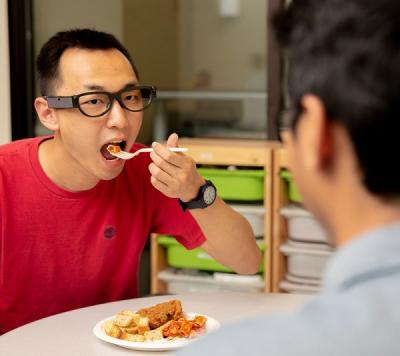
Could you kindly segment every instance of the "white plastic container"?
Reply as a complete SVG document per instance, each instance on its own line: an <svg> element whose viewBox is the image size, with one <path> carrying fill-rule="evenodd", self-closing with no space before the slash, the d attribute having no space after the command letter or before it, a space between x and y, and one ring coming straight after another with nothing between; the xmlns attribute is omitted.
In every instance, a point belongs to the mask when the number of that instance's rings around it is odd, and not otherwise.
<svg viewBox="0 0 400 356"><path fill-rule="evenodd" d="M231 204L230 206L236 211L243 215L249 222L253 230L255 237L260 237L264 236L264 223L265 209L263 205L245 205Z"/></svg>
<svg viewBox="0 0 400 356"><path fill-rule="evenodd" d="M282 253L287 256L287 271L292 275L298 277L320 279L322 276L329 258L333 255L333 249L326 244L306 243L302 243L289 240L279 248Z"/></svg>
<svg viewBox="0 0 400 356"><path fill-rule="evenodd" d="M230 274L218 273L215 279L213 275L188 275L183 273L179 273L179 270L168 268L158 273L158 278L167 283L167 292L175 294L184 293L210 292L215 291L227 291L250 292L259 293L264 291L264 282L261 276L258 275L254 276L249 276L254 278L240 278L248 276L237 276L236 279L234 274Z"/></svg>
<svg viewBox="0 0 400 356"><path fill-rule="evenodd" d="M326 232L323 228L311 213L304 209L296 205L290 205L279 210L283 216L287 218L288 224L288 234L291 239L299 241L310 242L329 243L329 238Z"/></svg>
<svg viewBox="0 0 400 356"><path fill-rule="evenodd" d="M279 287L283 290L290 293L301 294L313 294L317 293L320 289L318 286L306 285L299 284L295 283L285 280L284 280L280 282Z"/></svg>
<svg viewBox="0 0 400 356"><path fill-rule="evenodd" d="M318 287L321 285L321 281L323 281L319 278L308 278L295 276L291 275L293 274L287 273L285 277L285 279L289 282L295 283L298 284L310 286L314 286Z"/></svg>

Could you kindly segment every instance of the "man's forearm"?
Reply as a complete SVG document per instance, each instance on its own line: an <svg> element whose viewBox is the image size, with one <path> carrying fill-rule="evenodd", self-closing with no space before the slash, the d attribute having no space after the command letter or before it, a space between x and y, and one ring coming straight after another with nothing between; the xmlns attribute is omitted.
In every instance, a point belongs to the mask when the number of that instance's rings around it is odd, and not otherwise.
<svg viewBox="0 0 400 356"><path fill-rule="evenodd" d="M252 274L258 271L261 255L260 251L256 243L254 235L250 225L244 217L235 211L225 203L221 199L217 198L213 205L204 209L192 209L191 213L200 226L207 240L202 246L204 250L221 263L238 273L245 274Z"/></svg>

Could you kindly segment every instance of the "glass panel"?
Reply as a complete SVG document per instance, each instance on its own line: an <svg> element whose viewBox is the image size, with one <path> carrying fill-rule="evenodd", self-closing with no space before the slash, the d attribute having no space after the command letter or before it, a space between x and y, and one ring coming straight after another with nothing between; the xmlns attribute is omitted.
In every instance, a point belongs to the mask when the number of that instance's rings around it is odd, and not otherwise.
<svg viewBox="0 0 400 356"><path fill-rule="evenodd" d="M156 85L158 89L157 104L152 113L152 134L154 139L163 140L169 132L175 131L182 136L197 136L256 138L266 138L266 35L267 1L211 0L146 1L146 6L152 9L144 12L142 0L124 0L124 34L125 42L136 60L144 82ZM140 7L142 12L135 21L131 21L131 15ZM141 32L141 36L130 35Z"/></svg>
<svg viewBox="0 0 400 356"><path fill-rule="evenodd" d="M57 0L33 0L34 12L36 55L44 41L56 31L79 27L88 27L113 33L125 44L131 53L139 70L142 84L158 86L157 99L146 112L139 140L147 144L155 139L164 140L169 133L174 131L183 136L214 137L266 138L267 109L266 38L267 0L118 0L114 1L100 0L95 3L78 0L65 1Z"/></svg>

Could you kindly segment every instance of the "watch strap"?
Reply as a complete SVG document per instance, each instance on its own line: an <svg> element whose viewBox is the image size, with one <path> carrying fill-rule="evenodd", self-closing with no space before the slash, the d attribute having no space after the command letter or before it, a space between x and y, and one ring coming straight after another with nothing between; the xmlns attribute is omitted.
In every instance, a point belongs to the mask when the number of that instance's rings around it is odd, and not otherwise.
<svg viewBox="0 0 400 356"><path fill-rule="evenodd" d="M203 209L211 205L215 200L215 199L209 204L208 205L204 199L204 193L207 188L208 187L212 187L215 191L215 195L216 193L216 189L214 185L210 180L206 180L204 184L199 188L199 191L196 197L190 201L186 202L185 202L180 199L178 200L180 205L184 212L188 209L199 209L197 208Z"/></svg>

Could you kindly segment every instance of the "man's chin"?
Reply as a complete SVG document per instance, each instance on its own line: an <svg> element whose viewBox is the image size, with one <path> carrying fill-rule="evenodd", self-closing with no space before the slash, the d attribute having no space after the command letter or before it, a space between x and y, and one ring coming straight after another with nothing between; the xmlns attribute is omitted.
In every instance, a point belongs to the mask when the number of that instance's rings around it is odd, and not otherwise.
<svg viewBox="0 0 400 356"><path fill-rule="evenodd" d="M106 172L103 171L101 175L98 178L101 180L109 181L114 179L120 175L123 169L124 165L118 166L111 170L107 170Z"/></svg>
<svg viewBox="0 0 400 356"><path fill-rule="evenodd" d="M117 173L104 175L99 179L106 181L109 181L114 179L118 177L120 174L122 170Z"/></svg>

